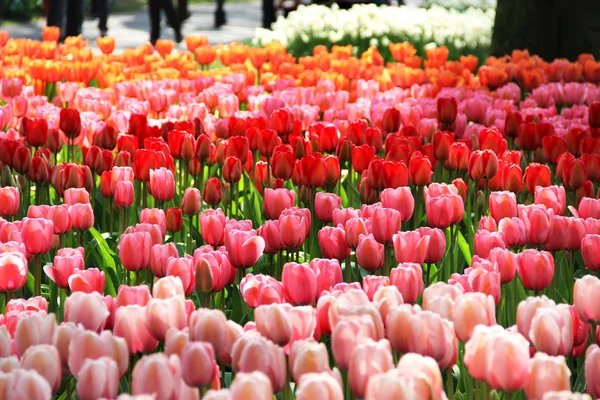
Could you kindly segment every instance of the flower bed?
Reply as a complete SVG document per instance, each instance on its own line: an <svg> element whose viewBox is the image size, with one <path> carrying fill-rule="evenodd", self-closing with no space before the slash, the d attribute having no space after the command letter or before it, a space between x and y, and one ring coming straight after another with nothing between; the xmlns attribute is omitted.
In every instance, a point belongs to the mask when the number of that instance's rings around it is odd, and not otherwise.
<svg viewBox="0 0 600 400"><path fill-rule="evenodd" d="M371 46L377 46L386 59L391 60L387 48L390 43L408 41L416 47L419 55L424 55L424 47L431 43L450 48L450 59L458 59L459 55L473 54L482 59L487 57L495 14L494 9L484 10L470 8L463 12L434 5L429 8L379 6L372 4L358 4L347 10L340 10L336 5L329 7L319 5L301 6L285 18L279 18L273 25L271 30L257 28L254 43L260 45L275 41L284 44L289 52L297 57L311 55L314 47L322 44L329 48L334 45L353 45L358 55Z"/></svg>
<svg viewBox="0 0 600 400"><path fill-rule="evenodd" d="M174 43L162 41L113 55L114 38L98 39L99 56L79 37L57 46L58 31L47 28L44 43L12 39L1 33L0 180L0 398L70 398L73 392L80 399L272 399L274 393L283 399L444 399L473 398L588 399L600 397L599 301L600 285L600 202L595 195L600 176L600 63L585 54L576 62L544 61L521 50L500 59L489 59L478 70L475 56L448 62L445 47L428 51L423 70L408 42L392 45L397 62L385 66L375 47L354 59L351 48L319 49L297 63L279 44L253 49L239 44L211 47L200 37L186 37L189 52L173 52ZM225 68L210 68L217 56Z"/></svg>

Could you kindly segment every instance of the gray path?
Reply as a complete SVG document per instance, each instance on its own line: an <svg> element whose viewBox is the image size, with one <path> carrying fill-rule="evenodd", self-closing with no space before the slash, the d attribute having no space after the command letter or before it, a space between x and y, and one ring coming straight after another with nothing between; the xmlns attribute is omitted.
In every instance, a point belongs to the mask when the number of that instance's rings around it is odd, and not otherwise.
<svg viewBox="0 0 600 400"><path fill-rule="evenodd" d="M225 7L227 18L227 24L218 30L213 28L215 4L202 4L190 6L192 17L186 21L183 27L184 35L188 34L207 35L211 44L250 40L254 35L254 29L262 24L262 11L260 2L230 3L226 2ZM137 12L122 14L114 14L110 16L108 21L109 35L116 37L116 49L136 47L149 39L149 19L148 12L146 8ZM7 30L11 37L20 37L36 39L41 39L41 28L45 23L44 18L38 21L25 24L14 23L1 25L0 30ZM84 23L83 32L84 37L95 47L95 41L99 33L97 26L97 20L86 19ZM164 24L161 27L161 38L166 39L173 39L173 30ZM181 43L181 48L185 48L185 44Z"/></svg>

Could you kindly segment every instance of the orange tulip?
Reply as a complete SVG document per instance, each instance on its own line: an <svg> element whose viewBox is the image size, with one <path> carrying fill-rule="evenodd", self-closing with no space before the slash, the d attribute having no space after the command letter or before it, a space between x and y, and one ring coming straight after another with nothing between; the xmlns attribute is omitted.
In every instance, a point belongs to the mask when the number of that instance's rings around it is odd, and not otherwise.
<svg viewBox="0 0 600 400"><path fill-rule="evenodd" d="M173 41L169 40L162 39L158 39L156 42L155 47L156 51L163 57L171 53L175 46L175 44Z"/></svg>
<svg viewBox="0 0 600 400"><path fill-rule="evenodd" d="M42 37L43 41L49 41L56 42L59 40L60 34L60 29L59 27L51 26L45 26L43 27L42 28Z"/></svg>
<svg viewBox="0 0 600 400"><path fill-rule="evenodd" d="M445 46L442 46L431 49L425 49L427 58L425 62L425 68L439 68L443 66L446 62L448 58L449 53L449 49Z"/></svg>
<svg viewBox="0 0 600 400"><path fill-rule="evenodd" d="M416 54L416 50L413 45L408 42L403 42L401 43L390 43L388 47L392 56L397 62L402 63L405 59L409 58L413 58Z"/></svg>
<svg viewBox="0 0 600 400"><path fill-rule="evenodd" d="M104 36L106 37L98 37L96 41L97 47L101 50L103 54L108 55L112 53L113 53L115 46L115 38L108 36Z"/></svg>
<svg viewBox="0 0 600 400"><path fill-rule="evenodd" d="M208 37L203 35L201 36L189 35L184 38L187 48L190 52L194 52L197 48L201 46L205 46L209 44Z"/></svg>

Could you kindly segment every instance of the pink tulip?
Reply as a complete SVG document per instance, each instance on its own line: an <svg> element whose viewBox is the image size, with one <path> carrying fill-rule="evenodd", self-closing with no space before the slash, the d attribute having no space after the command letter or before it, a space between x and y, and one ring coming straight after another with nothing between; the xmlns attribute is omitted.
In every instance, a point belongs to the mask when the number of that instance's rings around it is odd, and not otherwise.
<svg viewBox="0 0 600 400"><path fill-rule="evenodd" d="M230 399L259 400L273 399L273 386L269 377L264 373L257 370L249 373L237 373L230 387Z"/></svg>
<svg viewBox="0 0 600 400"><path fill-rule="evenodd" d="M88 203L84 204L78 203L80 204L74 204L69 206L69 216L71 224L71 229L82 231L90 229L94 224L94 216L92 206Z"/></svg>
<svg viewBox="0 0 600 400"><path fill-rule="evenodd" d="M317 294L317 282L316 271L308 264L288 263L283 266L282 283L286 299L293 304L311 304L315 301Z"/></svg>
<svg viewBox="0 0 600 400"><path fill-rule="evenodd" d="M482 324L488 326L496 325L496 315L495 305L493 297L480 293L465 293L456 300L453 310L453 321L455 330L458 338L463 342L467 342L471 337L475 326Z"/></svg>
<svg viewBox="0 0 600 400"><path fill-rule="evenodd" d="M110 314L102 297L96 292L91 293L75 292L69 296L65 302L65 321L80 324L90 331L100 332L104 327L107 319Z"/></svg>
<svg viewBox="0 0 600 400"><path fill-rule="evenodd" d="M317 297L325 290L329 290L330 288L343 281L342 272L339 261L334 259L322 259L316 258L311 260L310 265L311 269L316 272L317 284Z"/></svg>
<svg viewBox="0 0 600 400"><path fill-rule="evenodd" d="M498 232L491 232L484 230L480 230L475 234L474 238L474 242L475 254L481 257L487 258L489 255L491 250L497 248L505 249L506 245L503 239L503 236Z"/></svg>
<svg viewBox="0 0 600 400"><path fill-rule="evenodd" d="M374 375L385 372L395 367L392 356L390 343L385 339L375 342L368 339L356 346L351 359L348 372L348 377L352 391L356 396L360 398L364 397L368 381Z"/></svg>
<svg viewBox="0 0 600 400"><path fill-rule="evenodd" d="M101 294L104 293L105 281L105 273L97 268L90 268L85 270L79 270L75 269L72 274L68 279L68 287L73 292L79 292L88 293L97 292Z"/></svg>
<svg viewBox="0 0 600 400"><path fill-rule="evenodd" d="M524 222L526 230L528 243L535 245L540 245L544 243L548 237L551 221L554 215L554 211L546 209L545 205L535 205L525 206L519 205L519 218Z"/></svg>
<svg viewBox="0 0 600 400"><path fill-rule="evenodd" d="M553 210L555 215L563 215L565 211L566 207L566 194L565 190L563 186L557 186L541 187L537 186L535 190L534 203L537 204L543 204L549 209Z"/></svg>
<svg viewBox="0 0 600 400"><path fill-rule="evenodd" d="M193 263L193 259L189 254L184 257L175 257L168 259L166 270L167 276L171 276L178 277L183 287L185 296L188 296L192 294L195 288L196 278L196 267Z"/></svg>
<svg viewBox="0 0 600 400"><path fill-rule="evenodd" d="M196 255L195 252L193 264L198 266L200 262L205 261L208 265L211 271L212 279L213 277L211 292L219 292L235 278L236 270L231 266L226 252L222 251L210 251L212 252Z"/></svg>
<svg viewBox="0 0 600 400"><path fill-rule="evenodd" d="M397 233L401 230L401 222L402 220L400 212L394 209L388 208L377 208L374 213L372 218L373 236L379 243L386 245L392 244L393 235Z"/></svg>
<svg viewBox="0 0 600 400"><path fill-rule="evenodd" d="M442 282L438 282L424 289L422 298L423 302L423 310L431 311L441 316L446 319L451 320L453 319L454 307L458 298L463 295L463 288L459 285L452 285Z"/></svg>
<svg viewBox="0 0 600 400"><path fill-rule="evenodd" d="M50 386L46 380L40 374L33 370L16 369L5 375L2 388L5 400L18 400L22 399L33 400L45 400L50 399L52 395L52 391Z"/></svg>
<svg viewBox="0 0 600 400"><path fill-rule="evenodd" d="M371 230L371 225L370 221L362 218L350 218L345 224L344 229L345 233L346 245L352 249L357 249L359 241L361 235L368 235Z"/></svg>
<svg viewBox="0 0 600 400"><path fill-rule="evenodd" d="M117 365L120 377L124 376L127 372L129 364L129 355L127 343L124 339L113 335L110 331L104 331L100 334L90 331L81 329L73 334L67 346L68 352L67 358L68 358L67 364L74 376L78 376L80 370L87 359L98 359L102 357L109 357L115 361ZM60 347L57 341L57 346L60 352ZM64 340L69 339L67 334Z"/></svg>
<svg viewBox="0 0 600 400"><path fill-rule="evenodd" d="M594 271L600 270L600 235L594 234L592 235L588 234L583 237L581 244L581 250L585 267L589 270Z"/></svg>
<svg viewBox="0 0 600 400"><path fill-rule="evenodd" d="M267 216L271 219L278 219L280 215L283 210L294 206L295 198L295 193L293 190L283 189L273 189L267 188L264 192L264 205Z"/></svg>
<svg viewBox="0 0 600 400"><path fill-rule="evenodd" d="M356 346L367 338L375 340L377 335L372 320L365 316L360 318L352 319L344 319L335 324L331 336L331 346L334 358L339 368L343 370L348 370Z"/></svg>
<svg viewBox="0 0 600 400"><path fill-rule="evenodd" d="M393 235L393 241L396 260L399 263L405 263L409 262L412 263L423 264L425 258L427 254L430 238L429 236L424 236L422 237L420 233L416 231L411 231L407 232L400 232Z"/></svg>
<svg viewBox="0 0 600 400"><path fill-rule="evenodd" d="M350 208L344 208L342 209L334 209L332 214L333 218L333 226L338 226L341 224L343 227L349 219L354 218L361 218L361 211Z"/></svg>
<svg viewBox="0 0 600 400"><path fill-rule="evenodd" d="M503 241L508 248L518 248L522 247L526 244L527 240L525 224L519 218L513 217L511 218L502 218L498 225L498 231L501 236Z"/></svg>
<svg viewBox="0 0 600 400"><path fill-rule="evenodd" d="M130 354L151 352L155 349L158 343L151 334L148 329L146 308L138 305L129 305L118 308L115 316L114 335L125 339L127 343Z"/></svg>
<svg viewBox="0 0 600 400"><path fill-rule="evenodd" d="M27 252L34 255L39 254L45 254L50 251L52 244L52 237L54 230L54 225L51 220L40 218L23 218L22 222L21 231L22 240L25 245Z"/></svg>
<svg viewBox="0 0 600 400"><path fill-rule="evenodd" d="M518 264L517 268L518 274L525 288L529 290L543 290L549 286L554 276L554 259L550 253L545 251L539 251L532 249L528 249L518 255Z"/></svg>
<svg viewBox="0 0 600 400"><path fill-rule="evenodd" d="M131 388L133 395L152 395L159 399L177 399L179 393L181 374L181 367L178 357L174 356L168 357L161 353L143 356L135 365L132 376Z"/></svg>
<svg viewBox="0 0 600 400"><path fill-rule="evenodd" d="M150 260L152 273L158 278L166 277L166 270L168 259L172 257L178 257L178 252L174 242L164 244L156 244L152 246L150 254Z"/></svg>
<svg viewBox="0 0 600 400"><path fill-rule="evenodd" d="M151 297L150 291L147 285L133 286L121 285L118 289L116 300L116 306L119 307L136 304L142 306L144 306L150 301Z"/></svg>
<svg viewBox="0 0 600 400"><path fill-rule="evenodd" d="M202 387L209 384L212 380L216 370L215 357L214 351L211 345L205 342L190 342L183 348L181 358L181 364L182 378L186 384L192 387Z"/></svg>
<svg viewBox="0 0 600 400"><path fill-rule="evenodd" d="M229 260L232 266L236 268L248 268L254 265L258 260L262 254L265 247L264 239L256 235L256 231L244 231L236 230L234 231L228 231L225 236L225 246L229 255Z"/></svg>
<svg viewBox="0 0 600 400"><path fill-rule="evenodd" d="M565 356L570 355L573 347L573 324L569 305L561 304L561 305L550 307L545 307L538 309L533 318L529 334L530 339L534 347L539 351L547 354L553 356L561 355Z"/></svg>
<svg viewBox="0 0 600 400"><path fill-rule="evenodd" d="M584 219L591 218L600 219L600 200L587 197L581 198L578 208L578 216Z"/></svg>
<svg viewBox="0 0 600 400"><path fill-rule="evenodd" d="M285 384L287 372L285 354L283 349L259 335L254 335L247 333L240 336L234 345L232 351L232 365L237 377L237 372L248 373L258 371L264 373L270 380L274 392L280 392ZM231 391L235 391L234 386Z"/></svg>
<svg viewBox="0 0 600 400"><path fill-rule="evenodd" d="M424 262L429 263L435 263L439 262L443 258L446 248L446 238L444 232L440 229L436 228L423 227L416 229L422 237L429 236L429 243L424 261Z"/></svg>
<svg viewBox="0 0 600 400"><path fill-rule="evenodd" d="M334 377L327 373L310 373L304 375L298 384L295 398L298 400L310 400L314 399L327 400L343 400L344 396L342 388L339 382Z"/></svg>
<svg viewBox="0 0 600 400"><path fill-rule="evenodd" d="M62 382L62 374L60 356L55 346L47 344L43 344L29 347L22 356L20 362L21 368L28 370L34 370L37 372L47 381L51 388L53 393L57 392Z"/></svg>
<svg viewBox="0 0 600 400"><path fill-rule="evenodd" d="M372 271L383 268L384 260L384 248L382 244L375 240L372 234L366 236L361 234L359 240L356 250L356 255L357 263L364 269L368 271Z"/></svg>
<svg viewBox="0 0 600 400"><path fill-rule="evenodd" d="M189 318L189 333L191 341L201 341L211 343L217 355L221 353L225 347L225 342L227 327L227 320L224 313L219 310L198 309L191 314Z"/></svg>
<svg viewBox="0 0 600 400"><path fill-rule="evenodd" d="M153 208L155 209L150 209L146 208L141 210L140 217L140 223L147 223L151 224L158 225L160 229L163 236L165 235L166 229L166 219L164 211L161 209Z"/></svg>
<svg viewBox="0 0 600 400"><path fill-rule="evenodd" d="M322 254L326 258L336 259L342 261L349 257L351 253L351 249L346 244L346 235L344 229L340 226L336 227L325 227L320 230L318 234L318 239Z"/></svg>
<svg viewBox="0 0 600 400"><path fill-rule="evenodd" d="M402 222L407 221L412 217L414 209L414 199L409 187L399 187L395 189L388 188L383 190L380 195L383 208L391 208L400 212Z"/></svg>
<svg viewBox="0 0 600 400"><path fill-rule="evenodd" d="M248 274L240 281L240 290L245 302L254 309L260 305L264 305L284 302L284 290L281 283L270 276Z"/></svg>
<svg viewBox="0 0 600 400"><path fill-rule="evenodd" d="M9 186L0 188L0 217L8 217L16 215L19 211L20 207L20 193L18 188Z"/></svg>
<svg viewBox="0 0 600 400"><path fill-rule="evenodd" d="M89 400L101 398L116 398L119 387L119 372L116 361L108 357L102 357L97 359L89 359L84 362L77 376L77 386L76 386L78 398L82 400Z"/></svg>
<svg viewBox="0 0 600 400"><path fill-rule="evenodd" d="M187 325L187 317L184 302L180 297L172 297L168 299L152 299L145 305L145 317L146 327L152 336L159 341L164 341L169 328L184 329Z"/></svg>
<svg viewBox="0 0 600 400"><path fill-rule="evenodd" d="M504 284L511 282L514 278L516 274L518 259L517 255L509 250L500 248L494 248L490 250L488 258L491 262L496 264L501 275L501 283Z"/></svg>
<svg viewBox="0 0 600 400"><path fill-rule="evenodd" d="M28 263L24 255L19 252L4 252L0 254L0 291L4 293L13 292L21 288L25 285L28 271L27 268Z"/></svg>
<svg viewBox="0 0 600 400"><path fill-rule="evenodd" d="M585 363L585 376L587 383L589 392L596 397L600 394L600 348L595 343L588 348L586 352Z"/></svg>
<svg viewBox="0 0 600 400"><path fill-rule="evenodd" d="M173 199L175 191L175 180L172 172L165 167L157 169L151 169L150 174L149 189L150 193L155 200L163 202L169 201Z"/></svg>
<svg viewBox="0 0 600 400"><path fill-rule="evenodd" d="M201 234L204 241L208 244L215 246L222 245L224 238L224 231L226 220L225 214L220 209L214 210L210 209L201 213L199 219L200 217Z"/></svg>
<svg viewBox="0 0 600 400"><path fill-rule="evenodd" d="M600 279L590 275L585 275L580 279L576 279L573 291L574 305L580 318L584 321L590 323L595 323L600 322Z"/></svg>
<svg viewBox="0 0 600 400"><path fill-rule="evenodd" d="M491 192L489 198L489 204L490 214L495 221L498 222L504 218L508 218L517 217L517 205L516 196L514 193L507 191L501 192Z"/></svg>
<svg viewBox="0 0 600 400"><path fill-rule="evenodd" d="M397 267L391 270L390 277L390 285L396 286L400 292L405 303L414 304L421 293L422 293L424 285L422 274L422 269L420 265L415 263L400 263Z"/></svg>
<svg viewBox="0 0 600 400"><path fill-rule="evenodd" d="M318 219L324 223L328 223L333 222L333 210L341 208L342 198L332 193L326 193L318 192L315 196L315 214Z"/></svg>
<svg viewBox="0 0 600 400"><path fill-rule="evenodd" d="M87 190L83 188L70 188L65 190L63 195L64 197L64 203L70 206L76 204L86 204L90 203L89 194Z"/></svg>
<svg viewBox="0 0 600 400"><path fill-rule="evenodd" d="M546 393L565 391L570 390L570 372L565 361L564 357L552 357L540 352L538 352L530 362L530 372L529 381L525 389L526 394L528 399L535 400L542 400L547 398Z"/></svg>
<svg viewBox="0 0 600 400"><path fill-rule="evenodd" d="M120 259L123 267L129 271L138 271L150 267L151 263L150 257L152 245L152 237L150 233L146 232L135 232L121 235L118 247Z"/></svg>
<svg viewBox="0 0 600 400"><path fill-rule="evenodd" d="M373 301L373 297L377 291L381 287L387 286L391 283L389 277L384 276L372 275L368 275L363 277L362 288L367 295L370 301Z"/></svg>
<svg viewBox="0 0 600 400"><path fill-rule="evenodd" d="M54 333L56 326L55 314L47 314L43 311L30 314L23 314L19 316L13 336L14 338L14 347L18 356L22 356L29 347L42 344L52 344Z"/></svg>
<svg viewBox="0 0 600 400"><path fill-rule="evenodd" d="M287 304L273 304L260 306L255 311L256 329L265 337L280 346L284 346L288 344L292 338L293 330L292 324L288 316L288 312L291 307Z"/></svg>

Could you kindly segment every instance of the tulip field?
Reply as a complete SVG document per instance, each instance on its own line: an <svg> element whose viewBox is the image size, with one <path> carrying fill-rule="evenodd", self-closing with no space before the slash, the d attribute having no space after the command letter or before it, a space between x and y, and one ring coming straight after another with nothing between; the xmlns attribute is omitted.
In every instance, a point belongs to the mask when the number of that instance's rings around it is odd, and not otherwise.
<svg viewBox="0 0 600 400"><path fill-rule="evenodd" d="M312 55L297 59L275 42L257 48L238 43L211 46L205 37L187 36L185 52L166 40L115 53L115 38L99 38L95 44L73 36L58 44L59 30L45 27L42 41L15 39L0 31L0 399L315 400L499 400L504 399L571 400L600 398L600 202L600 61L585 53L576 60L544 60L522 49L500 58L479 59L472 55L449 61L449 48L428 46L422 59L410 43L391 43L388 48L395 61L386 63L375 46L360 54L351 46L315 47Z"/></svg>

